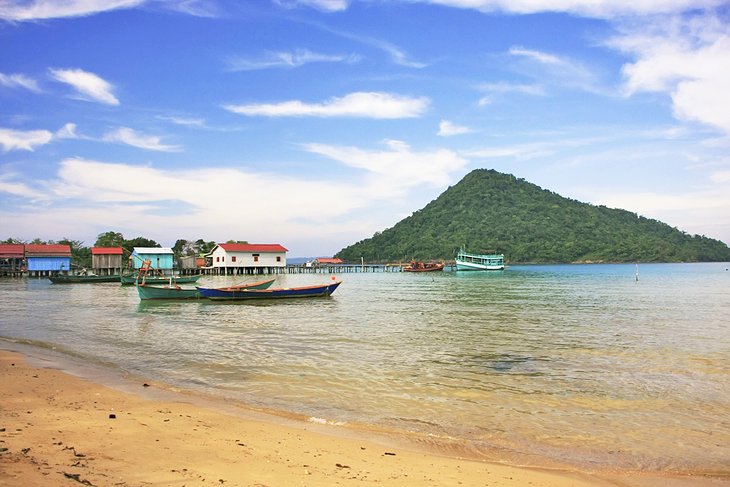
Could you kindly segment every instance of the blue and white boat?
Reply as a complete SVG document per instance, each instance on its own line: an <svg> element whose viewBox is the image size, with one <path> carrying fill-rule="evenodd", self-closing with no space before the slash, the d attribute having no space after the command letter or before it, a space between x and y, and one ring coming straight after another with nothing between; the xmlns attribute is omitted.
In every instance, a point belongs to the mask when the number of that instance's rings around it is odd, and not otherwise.
<svg viewBox="0 0 730 487"><path fill-rule="evenodd" d="M504 270L504 254L475 254L466 252L463 246L455 258L456 267L457 271L470 270Z"/></svg>
<svg viewBox="0 0 730 487"><path fill-rule="evenodd" d="M241 300L264 299L295 298L322 297L330 296L337 288L341 283L341 281L335 281L330 284L285 288L261 289L252 289L244 288L238 289L224 288L220 289L197 287L200 296L212 300Z"/></svg>

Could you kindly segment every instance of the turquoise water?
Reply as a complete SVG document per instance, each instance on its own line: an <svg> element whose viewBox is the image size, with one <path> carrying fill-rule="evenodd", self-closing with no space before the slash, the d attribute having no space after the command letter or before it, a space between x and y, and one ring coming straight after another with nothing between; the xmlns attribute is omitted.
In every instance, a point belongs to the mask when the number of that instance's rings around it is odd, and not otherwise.
<svg viewBox="0 0 730 487"><path fill-rule="evenodd" d="M238 304L203 302L140 302L134 288L115 284L57 285L38 279L0 279L0 337L58 351L176 387L228 398L251 406L294 413L323 420L412 434L424 441L492 459L525 462L540 465L568 464L597 469L621 468L730 475L730 272L727 264L604 265L514 266L497 273L448 272L428 274L390 273L343 274L344 282L331 298ZM279 275L277 285L288 286L326 282L327 275ZM246 279L206 277L200 285L220 286Z"/></svg>

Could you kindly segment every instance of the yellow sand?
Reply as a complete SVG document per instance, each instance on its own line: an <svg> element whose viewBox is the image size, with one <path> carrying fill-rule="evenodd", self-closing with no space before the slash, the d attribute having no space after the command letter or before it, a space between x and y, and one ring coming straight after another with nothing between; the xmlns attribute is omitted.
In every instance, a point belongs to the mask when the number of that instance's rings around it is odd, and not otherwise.
<svg viewBox="0 0 730 487"><path fill-rule="evenodd" d="M475 485L495 487L518 486L652 486L729 485L724 480L675 478L624 473L600 477L586 473L531 469L450 457L390 443L373 433L354 432L339 434L341 427L316 425L303 421L285 420L253 412L249 415L191 400L183 395L153 399L107 387L53 369L31 367L19 353L0 350L0 485L15 486L272 486L367 485L428 486Z"/></svg>

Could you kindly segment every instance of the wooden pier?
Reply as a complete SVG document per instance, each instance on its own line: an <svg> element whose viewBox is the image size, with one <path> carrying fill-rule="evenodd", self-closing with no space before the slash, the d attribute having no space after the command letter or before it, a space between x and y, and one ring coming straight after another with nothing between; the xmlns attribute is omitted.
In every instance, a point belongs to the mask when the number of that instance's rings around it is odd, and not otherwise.
<svg viewBox="0 0 730 487"><path fill-rule="evenodd" d="M303 264L300 265L290 264L282 267L208 267L191 269L187 268L180 271L181 275L210 275L215 276L238 275L294 274L333 274L356 273L368 273L401 272L404 266L400 264L341 264L310 266Z"/></svg>

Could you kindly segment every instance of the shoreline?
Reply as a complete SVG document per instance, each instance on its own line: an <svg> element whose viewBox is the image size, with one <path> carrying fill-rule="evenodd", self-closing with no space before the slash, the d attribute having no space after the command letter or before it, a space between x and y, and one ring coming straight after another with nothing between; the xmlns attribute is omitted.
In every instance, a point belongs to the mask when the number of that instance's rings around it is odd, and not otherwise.
<svg viewBox="0 0 730 487"><path fill-rule="evenodd" d="M575 470L522 467L460 457L460 451L439 451L414 441L400 440L378 432L311 422L300 418L275 415L155 386L147 387L120 377L120 385L102 373L78 374L59 368L57 363L19 350L10 343L0 343L0 373L3 379L0 389L0 482L4 485L151 485L332 485L364 484L407 485L485 485L500 487L527 485L560 487L615 486L640 487L718 485L730 485L730 478L687 477L635 472L595 473Z"/></svg>

